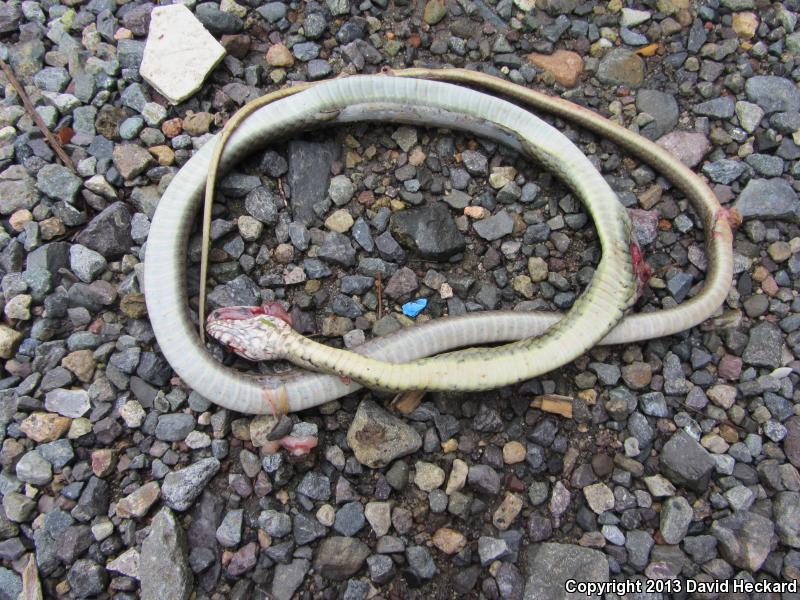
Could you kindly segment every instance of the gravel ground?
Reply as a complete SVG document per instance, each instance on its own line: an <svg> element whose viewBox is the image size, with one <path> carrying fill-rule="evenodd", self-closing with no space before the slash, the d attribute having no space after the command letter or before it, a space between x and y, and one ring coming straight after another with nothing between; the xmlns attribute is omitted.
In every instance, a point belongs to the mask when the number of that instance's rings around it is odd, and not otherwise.
<svg viewBox="0 0 800 600"><path fill-rule="evenodd" d="M198 93L173 107L138 75L153 3L11 1L0 4L1 52L77 165L77 174L60 165L7 80L0 110L0 190L1 356L0 600L16 599L32 555L45 597L195 598L562 598L564 578L595 581L685 578L784 581L800 578L800 393L799 343L800 177L800 36L797 1L732 0L583 3L573 0L362 1L185 3L228 52ZM275 420L223 411L178 381L158 351L141 296L141 262L152 212L175 171L246 101L292 81L374 72L382 66L449 65L473 67L579 102L666 146L709 180L723 204L736 206L746 219L735 238L736 276L726 304L712 321L683 335L622 347L600 348L549 376L488 394L431 394L406 418L387 413L383 398L364 391L297 416L280 426L319 435L319 446L303 459L266 452L266 438ZM421 128L357 125L285 140L240 166L220 183L213 225L210 307L283 300L300 330L346 348L421 320L485 309L567 309L591 277L599 252L594 231L576 199L547 173L503 148L471 136ZM668 182L603 140L556 122L587 154L627 205L654 275L636 309L671 307L698 292L706 266L699 220ZM572 419L533 409L531 400L547 393L573 397ZM196 296L200 239L190 243L190 295ZM400 305L423 297L429 305L416 320L403 316ZM282 367L249 365L212 347L222 361L252 370ZM687 597L673 589L628 597ZM377 275L383 282L383 317L378 319ZM432 220L440 229L411 235Z"/></svg>

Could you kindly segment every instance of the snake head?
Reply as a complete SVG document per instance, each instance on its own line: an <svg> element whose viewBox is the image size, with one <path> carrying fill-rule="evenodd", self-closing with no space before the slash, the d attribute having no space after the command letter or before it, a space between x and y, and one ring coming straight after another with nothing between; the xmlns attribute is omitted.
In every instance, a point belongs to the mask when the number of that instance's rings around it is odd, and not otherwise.
<svg viewBox="0 0 800 600"><path fill-rule="evenodd" d="M232 352L251 361L276 360L285 357L281 347L281 332L292 327L292 318L278 302L267 302L260 306L245 306L223 307L212 311L206 319L206 329L208 334Z"/></svg>

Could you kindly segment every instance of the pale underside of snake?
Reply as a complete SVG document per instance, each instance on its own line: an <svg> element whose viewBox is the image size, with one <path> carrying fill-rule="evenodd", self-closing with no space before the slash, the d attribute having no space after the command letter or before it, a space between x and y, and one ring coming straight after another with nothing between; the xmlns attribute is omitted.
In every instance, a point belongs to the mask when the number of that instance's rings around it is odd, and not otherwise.
<svg viewBox="0 0 800 600"><path fill-rule="evenodd" d="M498 102L467 90L416 81L410 84L404 77L442 79L479 85L546 112L550 112L604 135L668 177L688 197L703 220L709 266L703 290L685 304L653 314L630 316L608 333L631 299L630 266L626 250L625 214L612 195L601 211L587 207L596 221L604 255L593 283L571 311L579 324L552 326L562 317L557 313L492 312L437 320L362 344L355 355L323 346L319 348L284 329L282 335L299 363L346 375L383 389L484 389L525 379L567 363L595 343L623 343L676 333L702 322L717 309L727 295L733 270L730 221L707 185L663 149L588 110L479 73L455 69L443 71L414 69L380 77L353 77L326 84L337 88L338 98L325 97L329 110L318 111L329 124L368 119L464 129L532 154L564 178L580 197L588 181L592 193L608 187L595 170L561 162L563 149L549 153L534 148L510 130L529 115L513 112L511 127L487 118ZM184 289L186 243L212 159L209 143L179 172L158 207L148 242L145 271L146 294L151 320L162 351L184 381L206 397L228 408L251 413L301 410L354 391L359 385L334 376L300 371L267 377L252 377L221 365L210 357L193 330ZM223 134L231 133L220 163L223 169L298 124L289 124L275 95L265 97L244 119L233 118ZM401 376L388 376L384 363L365 362L361 355L389 362L405 362L460 347L522 339L526 340L497 349L455 353L400 369ZM448 371L466 363L472 372L476 362L484 363L492 360L502 376L448 378ZM607 215L614 215L616 229L604 239ZM409 385L410 368L429 370ZM551 340L566 352L541 352ZM440 104L424 102L422 96L435 96ZM233 341L227 333L216 332L224 340ZM306 115L300 127L313 124ZM447 94L459 96L461 103L452 101ZM535 362L523 356L539 353ZM588 334L583 330L583 322L591 327ZM529 339L548 331L544 338ZM612 287L604 289L606 279Z"/></svg>

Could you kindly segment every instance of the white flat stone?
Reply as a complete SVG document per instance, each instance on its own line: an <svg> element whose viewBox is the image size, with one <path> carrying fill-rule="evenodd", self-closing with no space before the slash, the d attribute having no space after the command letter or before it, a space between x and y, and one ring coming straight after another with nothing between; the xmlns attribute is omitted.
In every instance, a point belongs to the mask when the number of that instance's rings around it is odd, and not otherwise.
<svg viewBox="0 0 800 600"><path fill-rule="evenodd" d="M149 32L139 73L148 83L173 104L177 104L188 98L200 88L208 75L223 58L225 54L225 50L185 5L175 4L155 8L152 12Z"/></svg>

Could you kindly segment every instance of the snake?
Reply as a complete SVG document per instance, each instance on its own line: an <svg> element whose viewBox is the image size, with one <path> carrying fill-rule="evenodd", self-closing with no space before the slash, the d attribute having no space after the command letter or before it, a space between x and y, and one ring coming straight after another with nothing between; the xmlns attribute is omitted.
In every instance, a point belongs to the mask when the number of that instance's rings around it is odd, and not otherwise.
<svg viewBox="0 0 800 600"><path fill-rule="evenodd" d="M161 199L152 222L145 256L145 293L150 319L161 351L186 384L223 407L254 414L301 411L358 390L358 382L323 373L299 371L267 376L249 375L224 366L212 357L193 330L184 287L186 268L185 248L207 178L211 173L215 145L210 141L181 169ZM563 118L606 137L666 176L688 198L701 218L706 236L707 271L703 289L689 300L677 306L654 313L628 315L598 342L602 344L621 344L674 334L703 322L717 310L727 296L733 272L732 229L734 215L722 207L707 184L662 147L583 107L482 73L460 69L417 69L397 71L379 80L389 87L406 78L440 80L470 85L492 91L530 107ZM389 362L404 362L465 346L516 340L540 335L562 319L561 313L495 311L439 319L364 343L355 352ZM403 122L419 122L421 117L440 120L429 124L447 127L460 118L465 128L520 149L518 137L477 117L424 109L416 96L409 103L374 109L372 114ZM280 133L274 117L252 122L249 114L247 119L232 118L220 136L227 134L229 145L219 158L223 170L246 154L262 146L266 133ZM280 98L302 91L289 88L260 98L254 107L245 107L254 117ZM352 104L330 119L329 124L368 116L368 109Z"/></svg>

